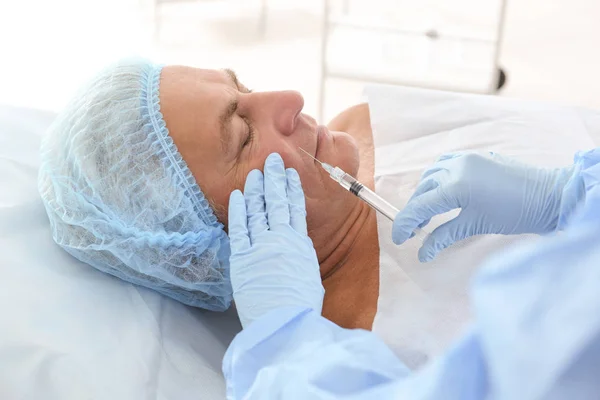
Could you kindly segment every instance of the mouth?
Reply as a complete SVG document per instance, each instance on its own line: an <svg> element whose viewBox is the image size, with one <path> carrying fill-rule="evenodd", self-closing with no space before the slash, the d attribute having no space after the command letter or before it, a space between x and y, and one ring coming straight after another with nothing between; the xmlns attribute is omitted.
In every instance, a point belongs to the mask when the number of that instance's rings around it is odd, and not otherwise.
<svg viewBox="0 0 600 400"><path fill-rule="evenodd" d="M320 148L322 147L322 143L326 136L328 132L327 131L327 127L326 127L322 125L318 125L316 131L316 141L314 157L319 160L318 156Z"/></svg>

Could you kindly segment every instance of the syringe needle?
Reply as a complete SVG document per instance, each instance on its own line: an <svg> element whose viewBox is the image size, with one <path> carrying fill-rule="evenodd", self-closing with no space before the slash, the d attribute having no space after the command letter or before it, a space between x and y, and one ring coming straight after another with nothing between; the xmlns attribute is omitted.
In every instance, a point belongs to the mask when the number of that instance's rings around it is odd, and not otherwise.
<svg viewBox="0 0 600 400"><path fill-rule="evenodd" d="M332 179L339 183L342 187L349 191L358 197L363 201L376 210L381 213L392 221L394 220L399 211L396 208L352 177L339 168L320 161L299 146L299 149L314 160L319 163ZM417 227L414 231L415 237L419 239L422 243L427 237L427 232Z"/></svg>
<svg viewBox="0 0 600 400"><path fill-rule="evenodd" d="M301 150L310 157L321 164L322 165L323 163L314 157L309 153L300 147L298 148Z"/></svg>

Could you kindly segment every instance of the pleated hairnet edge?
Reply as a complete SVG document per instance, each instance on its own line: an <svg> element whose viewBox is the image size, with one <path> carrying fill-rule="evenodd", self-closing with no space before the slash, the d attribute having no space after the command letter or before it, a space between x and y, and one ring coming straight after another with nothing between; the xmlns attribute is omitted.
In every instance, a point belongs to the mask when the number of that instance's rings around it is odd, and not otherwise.
<svg viewBox="0 0 600 400"><path fill-rule="evenodd" d="M218 221L209 203L184 159L181 156L169 133L160 108L160 98L159 89L161 73L164 65L154 65L154 68L148 72L148 76L143 77L142 87L144 92L142 98L142 106L149 111L147 117L152 127L150 132L156 136L166 154L174 165L181 179L181 183L189 194L195 205L196 210L202 219L207 225L222 229L223 225Z"/></svg>

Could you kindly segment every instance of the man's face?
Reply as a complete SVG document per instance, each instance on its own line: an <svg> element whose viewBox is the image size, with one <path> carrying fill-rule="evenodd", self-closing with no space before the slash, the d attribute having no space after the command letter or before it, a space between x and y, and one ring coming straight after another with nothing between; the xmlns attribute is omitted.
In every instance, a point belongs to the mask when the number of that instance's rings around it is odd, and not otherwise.
<svg viewBox="0 0 600 400"><path fill-rule="evenodd" d="M227 208L230 193L235 189L243 189L246 177L252 169L263 169L265 159L270 153L277 152L282 156L286 167L295 168L300 175L307 202L308 224L310 230L313 221L319 221L333 212L327 205L335 203L335 198L352 198L324 173L315 161L300 151L299 146L320 160L341 168L352 175L356 175L359 167L358 150L355 142L348 134L341 132L330 132L324 127L319 127L314 119L301 113L304 103L303 97L295 91L263 92L252 92L239 82L232 71L208 70L177 66L164 67L161 75L160 90L161 111L172 138L206 196L213 204L222 223L227 224Z"/></svg>

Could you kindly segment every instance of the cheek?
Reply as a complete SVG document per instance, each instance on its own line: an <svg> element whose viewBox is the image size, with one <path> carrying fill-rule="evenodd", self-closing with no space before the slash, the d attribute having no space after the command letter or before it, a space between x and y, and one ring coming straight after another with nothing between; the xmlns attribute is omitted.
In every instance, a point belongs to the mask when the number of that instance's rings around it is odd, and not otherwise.
<svg viewBox="0 0 600 400"><path fill-rule="evenodd" d="M297 168L300 178L306 201L306 205L308 216L314 215L314 211L315 205L321 205L325 202L335 200L341 193L343 196L343 188L341 192L339 185L334 181L323 171L318 167L312 164L307 166L305 165Z"/></svg>
<svg viewBox="0 0 600 400"><path fill-rule="evenodd" d="M326 192L323 181L327 176L321 174L314 164L314 162L291 148L279 149L272 148L270 149L265 149L253 160L252 167L247 169L246 174L253 169L258 169L264 172L264 163L269 154L276 152L283 158L285 168L293 168L298 172L304 193L307 200L311 198L316 199L323 198Z"/></svg>
<svg viewBox="0 0 600 400"><path fill-rule="evenodd" d="M266 145L257 146L253 151L249 161L243 167L238 169L245 171L244 179L251 170L258 169L264 172L264 164L268 156L273 153L278 153L283 159L285 168L293 168L299 172L307 167L305 165L306 162L298 152L296 152L286 144L280 143L274 141Z"/></svg>
<svg viewBox="0 0 600 400"><path fill-rule="evenodd" d="M249 172L254 169L264 171L264 164L267 157L272 153L278 153L282 158L286 168L293 168L298 172L306 198L323 198L329 189L329 181L335 185L335 183L326 175L321 173L312 160L287 145L277 146L277 142L267 146L263 146L254 149L251 159L238 168L237 180L239 184L238 188L243 191L246 178Z"/></svg>
<svg viewBox="0 0 600 400"><path fill-rule="evenodd" d="M233 190L238 189L243 190L243 182L241 187L238 187L234 184L233 179L224 177L218 178L213 178L204 183L200 182L198 183L205 197L208 201L216 216L220 223L224 224L227 228L228 208L230 195Z"/></svg>

